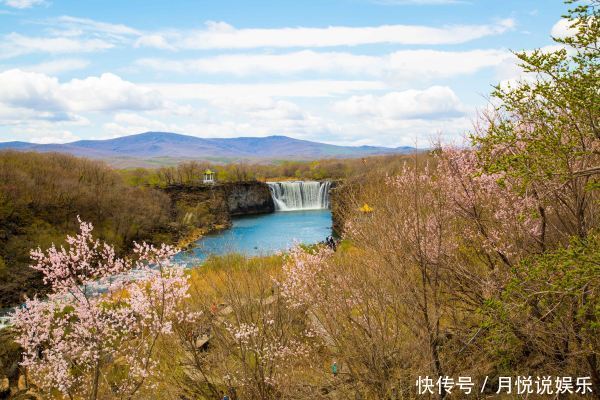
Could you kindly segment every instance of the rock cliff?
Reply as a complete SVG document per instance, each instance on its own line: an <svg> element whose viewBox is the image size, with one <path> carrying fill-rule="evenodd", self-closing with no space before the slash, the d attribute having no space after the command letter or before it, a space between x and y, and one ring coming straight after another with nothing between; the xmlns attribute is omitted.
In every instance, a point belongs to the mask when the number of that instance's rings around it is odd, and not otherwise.
<svg viewBox="0 0 600 400"><path fill-rule="evenodd" d="M185 247L207 233L224 229L230 226L232 216L237 216L268 213L274 212L274 206L268 186L264 183L255 181L244 182L188 185L171 185L164 189L171 199L172 219L172 229L178 238L179 247Z"/></svg>
<svg viewBox="0 0 600 400"><path fill-rule="evenodd" d="M252 181L251 182L229 183L219 185L223 190L226 200L228 211L231 216L271 213L274 212L274 205L268 185L262 182Z"/></svg>

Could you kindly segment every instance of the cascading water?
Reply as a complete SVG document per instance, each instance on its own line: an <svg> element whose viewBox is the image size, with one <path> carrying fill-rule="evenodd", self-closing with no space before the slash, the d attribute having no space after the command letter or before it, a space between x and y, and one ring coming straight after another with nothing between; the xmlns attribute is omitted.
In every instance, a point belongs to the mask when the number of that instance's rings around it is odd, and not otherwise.
<svg viewBox="0 0 600 400"><path fill-rule="evenodd" d="M271 193L275 206L276 211L286 211L307 210L326 209L330 207L329 192L332 183L329 181L317 182L319 181L291 181L289 182L267 182L270 188Z"/></svg>

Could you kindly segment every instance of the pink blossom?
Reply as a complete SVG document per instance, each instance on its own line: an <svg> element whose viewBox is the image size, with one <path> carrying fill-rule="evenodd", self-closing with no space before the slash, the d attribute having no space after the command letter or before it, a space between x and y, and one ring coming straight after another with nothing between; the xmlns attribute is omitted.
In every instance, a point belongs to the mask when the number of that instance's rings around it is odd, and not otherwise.
<svg viewBox="0 0 600 400"><path fill-rule="evenodd" d="M162 244L159 248L146 244L136 244L134 251L136 257L134 261L117 257L113 247L92 238L92 224L80 221L80 232L75 236L67 236L68 248L53 246L45 252L40 249L32 251L33 268L41 272L52 291L47 300L30 299L13 314L13 323L18 334L17 341L24 349L23 362L36 384L47 391L56 390L73 397L97 398L104 389L118 395L131 395L147 384L147 378L155 374L154 346L158 336L172 333L172 323L191 318L182 309L182 304L188 296L189 283L183 270L169 261L178 250ZM134 269L142 274L142 279L113 280L114 275L131 273ZM128 372L117 377L109 375L110 369L118 366ZM106 286L107 292L102 296L91 289L99 285Z"/></svg>

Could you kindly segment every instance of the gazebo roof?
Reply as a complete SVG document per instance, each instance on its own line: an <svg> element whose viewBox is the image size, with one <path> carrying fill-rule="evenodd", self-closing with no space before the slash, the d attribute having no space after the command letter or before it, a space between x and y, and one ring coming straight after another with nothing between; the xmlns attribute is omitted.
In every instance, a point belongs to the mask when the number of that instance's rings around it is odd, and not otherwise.
<svg viewBox="0 0 600 400"><path fill-rule="evenodd" d="M209 175L211 175L215 173L209 169L206 169L204 173L204 174Z"/></svg>

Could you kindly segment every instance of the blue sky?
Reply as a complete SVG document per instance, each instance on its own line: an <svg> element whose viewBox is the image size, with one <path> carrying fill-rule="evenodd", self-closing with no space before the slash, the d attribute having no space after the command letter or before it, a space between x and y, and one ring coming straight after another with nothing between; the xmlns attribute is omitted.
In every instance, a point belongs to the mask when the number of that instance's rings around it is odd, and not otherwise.
<svg viewBox="0 0 600 400"><path fill-rule="evenodd" d="M207 137L265 136L277 134L338 144L405 145L428 145L433 137L455 142L470 129L477 110L486 106L490 85L517 78L520 74L510 50L526 50L553 45L551 36L564 34L564 24L559 18L567 10L560 0L352 0L248 1L136 0L122 1L0 0L0 137L0 141L20 140L44 143L115 137L147 131L168 131Z"/></svg>

